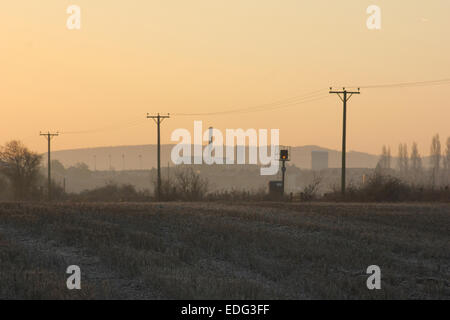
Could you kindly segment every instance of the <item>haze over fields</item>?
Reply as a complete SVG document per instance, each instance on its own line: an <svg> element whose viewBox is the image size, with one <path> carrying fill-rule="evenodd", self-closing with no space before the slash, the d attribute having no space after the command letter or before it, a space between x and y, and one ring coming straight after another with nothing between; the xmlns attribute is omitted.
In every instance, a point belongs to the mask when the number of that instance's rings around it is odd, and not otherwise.
<svg viewBox="0 0 450 320"><path fill-rule="evenodd" d="M65 150L60 150L52 152L52 159L58 160L66 167L73 166L80 162L87 164L91 170L109 170L109 157L111 154L111 167L116 170L127 170L150 169L156 167L156 145L140 145L136 146L123 146L92 148ZM329 155L329 168L340 168L341 164L341 152L316 146L299 146L291 148L291 164L304 169L311 169L311 151L328 151ZM347 164L349 168L374 168L379 160L379 156L362 152L350 151L347 155ZM169 160L172 167L174 165L170 160L171 151L174 145L162 145L161 150L161 161L163 166L167 166Z"/></svg>

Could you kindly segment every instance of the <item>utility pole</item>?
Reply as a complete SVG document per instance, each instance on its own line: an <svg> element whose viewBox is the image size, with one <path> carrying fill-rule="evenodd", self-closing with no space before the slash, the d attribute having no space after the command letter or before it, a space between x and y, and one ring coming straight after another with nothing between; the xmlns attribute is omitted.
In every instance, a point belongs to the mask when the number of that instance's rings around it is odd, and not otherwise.
<svg viewBox="0 0 450 320"><path fill-rule="evenodd" d="M163 120L166 119L170 118L170 115L168 114L164 116L163 116L158 113L157 115L151 115L147 114L147 119L153 119L154 121L157 125L157 191L158 201L162 200L161 199L161 173L160 142L160 127Z"/></svg>
<svg viewBox="0 0 450 320"><path fill-rule="evenodd" d="M280 150L280 160L282 163L282 189L281 193L283 197L285 190L285 182L286 164L285 166L286 161L290 161L289 154L289 150L288 148L284 148Z"/></svg>
<svg viewBox="0 0 450 320"><path fill-rule="evenodd" d="M360 90L358 87L358 91L347 91L344 86L343 91L333 91L331 86L329 94L337 94L343 102L343 124L342 147L342 156L341 179L341 192L343 196L345 194L346 184L346 122L347 106L347 102L353 94L360 94Z"/></svg>
<svg viewBox="0 0 450 320"><path fill-rule="evenodd" d="M284 195L285 191L285 176L286 170L285 161L282 161L282 169L281 167L282 171L282 195Z"/></svg>
<svg viewBox="0 0 450 320"><path fill-rule="evenodd" d="M48 143L48 201L50 201L52 200L51 189L51 141L53 137L58 136L59 136L59 133L50 133L49 131L46 133L41 133L40 131L40 136L44 136L47 139Z"/></svg>

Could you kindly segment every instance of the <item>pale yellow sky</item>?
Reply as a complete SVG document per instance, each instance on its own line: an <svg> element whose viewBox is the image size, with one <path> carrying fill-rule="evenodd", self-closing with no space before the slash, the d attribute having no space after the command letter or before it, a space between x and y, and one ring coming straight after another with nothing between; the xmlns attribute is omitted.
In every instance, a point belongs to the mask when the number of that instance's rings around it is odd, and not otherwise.
<svg viewBox="0 0 450 320"><path fill-rule="evenodd" d="M54 148L61 149L114 145L156 143L155 124L145 118L146 112L179 113L219 111L267 103L323 88L325 94L329 86L378 84L450 78L450 0L415 1L347 0L342 1L258 0L171 0L129 0L125 1L89 0L48 0L42 1L17 0L0 2L0 103L1 109L0 144L18 138L37 151L46 151L46 141L38 135L40 130L58 130L62 132L92 130L113 126L112 130L82 134L66 134L55 139ZM348 149L379 154L382 144L390 144L395 154L398 143L417 141L423 154L428 154L432 135L439 133L443 141L450 133L450 84L441 86L388 89L367 89L349 101L348 120ZM323 100L278 110L236 115L191 117L174 116L163 124L163 143L170 143L170 133L177 128L193 129L193 120L204 120L204 125L219 128L279 128L281 143L287 145L314 144L336 149L341 146L342 106L337 96L331 96ZM377 32L366 28L366 8L373 3L382 8L382 29ZM73 3L82 8L82 29L70 31L66 29L66 8ZM136 127L125 126L136 121Z"/></svg>

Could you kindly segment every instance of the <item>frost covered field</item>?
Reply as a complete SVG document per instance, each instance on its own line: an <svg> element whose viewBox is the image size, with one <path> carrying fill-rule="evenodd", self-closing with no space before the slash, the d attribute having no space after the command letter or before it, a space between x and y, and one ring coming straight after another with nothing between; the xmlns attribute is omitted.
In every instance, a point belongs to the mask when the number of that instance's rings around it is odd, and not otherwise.
<svg viewBox="0 0 450 320"><path fill-rule="evenodd" d="M0 203L0 299L32 298L53 299L251 299L385 299L450 298L450 204L358 204L326 203L308 204L262 203L177 203L149 204L127 203L101 204L32 204ZM381 269L381 290L368 290L366 268L371 265L378 265ZM81 270L81 290L68 290L66 269L70 265L78 265Z"/></svg>

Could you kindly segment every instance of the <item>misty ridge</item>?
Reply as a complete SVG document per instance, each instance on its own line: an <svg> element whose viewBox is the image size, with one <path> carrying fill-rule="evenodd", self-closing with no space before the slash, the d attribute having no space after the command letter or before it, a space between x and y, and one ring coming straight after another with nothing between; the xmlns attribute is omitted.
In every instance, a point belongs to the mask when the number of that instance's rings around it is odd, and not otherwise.
<svg viewBox="0 0 450 320"><path fill-rule="evenodd" d="M116 170L114 171L150 169L156 167L157 161L157 146L152 144L147 145L125 146L117 146L75 149L52 151L52 159L57 160L66 167L74 166L78 163L85 163L92 170ZM341 152L339 151L313 145L291 147L291 160L290 164L302 169L312 169L312 163L311 151L324 151L328 152L329 161L327 165L331 168L341 168ZM355 151L348 151L347 156L348 168L375 168L381 155L375 155L367 153ZM175 144L161 144L161 163L166 166L168 161L172 167L174 165L171 160L171 151ZM255 147L245 146L246 161L248 160L249 150ZM424 157L424 164L427 165L429 157ZM224 149L224 157L226 157L226 153ZM195 147L191 146L192 151Z"/></svg>
<svg viewBox="0 0 450 320"><path fill-rule="evenodd" d="M154 199L157 173L156 166L156 145L139 145L52 151L52 191L58 200L101 201L145 201ZM430 155L423 157L419 154L416 143L409 147L405 144L400 144L397 151L392 151L390 147L384 145L380 156L351 151L347 153L348 165L347 171L349 191L345 200L365 200L380 201L419 200L425 195L428 200L450 200L448 188L450 181L450 137L442 148L438 134L432 138ZM260 164L213 164L173 165L170 156L173 145L162 145L162 169L161 174L165 200L175 200L180 198L184 200L221 199L268 199L268 186L270 181L281 180L281 169L276 175L264 176L259 175ZM290 161L287 168L286 185L286 200L339 200L337 189L339 184L341 152L315 146L290 147ZM23 200L43 200L46 192L45 176L47 169L46 157L30 150L20 142L12 141L1 148L0 157L0 198L4 200L12 199ZM311 155L316 152L328 155L326 162L319 170ZM245 147L246 159L248 157L252 147ZM365 195L365 189L371 189L371 196Z"/></svg>
<svg viewBox="0 0 450 320"><path fill-rule="evenodd" d="M141 145L139 146L123 146L65 150L52 152L52 158L62 163L53 167L53 180L62 186L65 180L67 192L81 192L87 189L99 188L111 183L119 185L130 184L134 186L139 190L153 190L153 181L156 174L157 145ZM162 176L164 180L173 179L175 174L178 169L190 167L197 173L208 181L208 192L236 191L260 193L265 193L270 180L281 180L281 170L275 175L260 176L259 165L247 164L250 152L258 152L256 147L245 146L245 164L236 164L210 165L205 164L189 165L174 165L171 159L171 152L174 145L161 145ZM331 185L338 184L340 171L341 152L316 146L291 147L291 161L288 165L289 169L286 180L286 192L299 192L315 179L311 170L312 164L311 151L326 151L329 155L329 169L322 173L324 181L320 190L324 192L332 189ZM350 178L359 181L364 174L368 175L378 162L379 156L352 151L347 153L349 166L348 173ZM66 168L78 168L81 170L64 170L62 166ZM224 158L226 158L226 153L224 149ZM191 157L194 161L193 151Z"/></svg>

